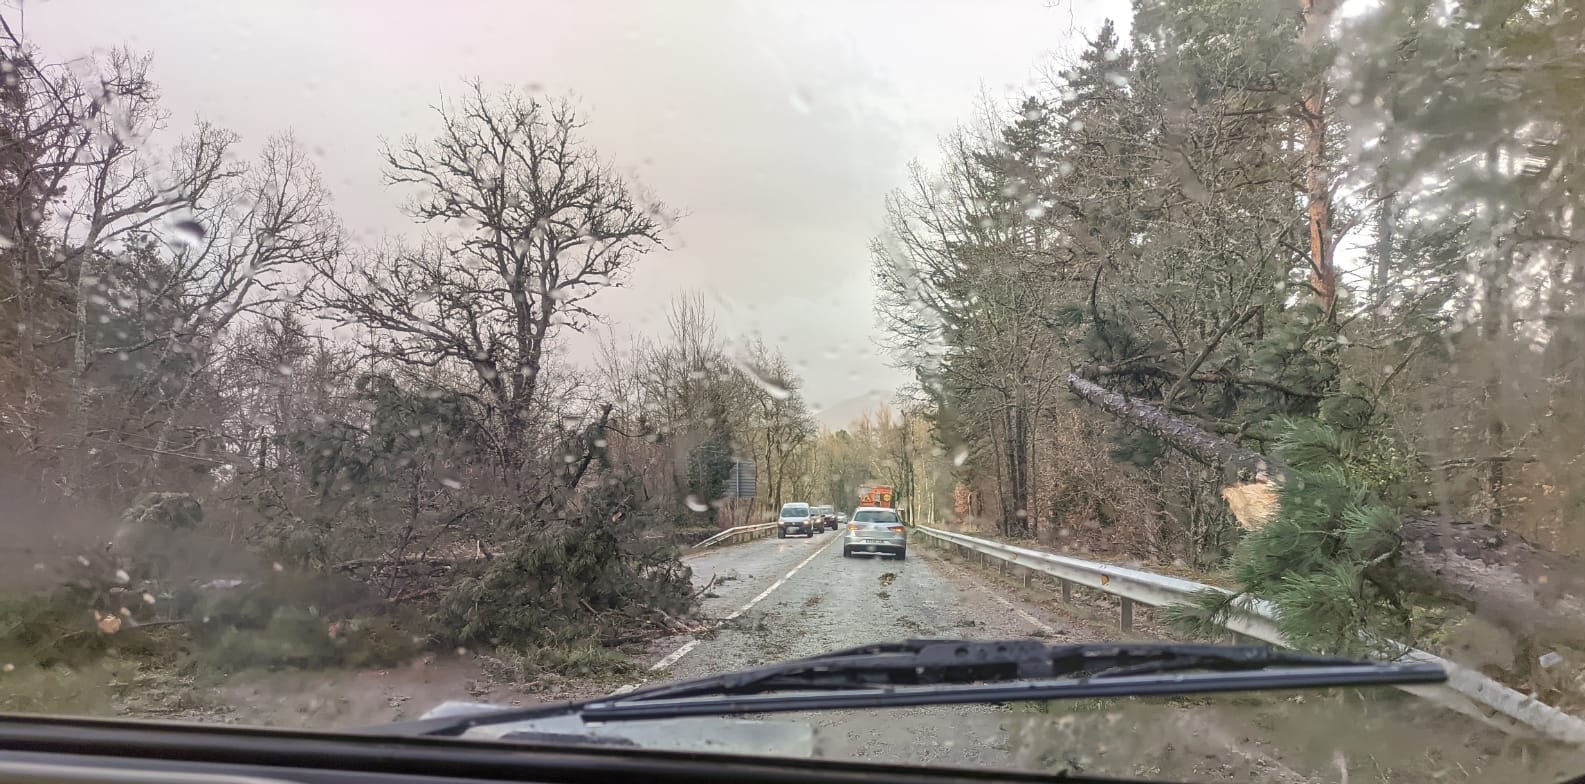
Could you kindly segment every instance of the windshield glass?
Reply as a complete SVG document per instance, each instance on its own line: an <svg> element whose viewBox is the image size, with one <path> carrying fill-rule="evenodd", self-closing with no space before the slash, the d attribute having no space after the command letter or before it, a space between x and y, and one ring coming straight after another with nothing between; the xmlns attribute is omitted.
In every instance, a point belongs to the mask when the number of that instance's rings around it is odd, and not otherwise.
<svg viewBox="0 0 1585 784"><path fill-rule="evenodd" d="M15 0L0 10L0 711L341 730L415 719L446 701L527 706L565 702L879 643L924 639L1253 643L1375 660L1449 661L1451 685L813 711L647 730L640 746L1185 780L1531 782L1585 770L1585 12L1577 0L1042 0L701 3L332 3Z"/></svg>
<svg viewBox="0 0 1585 784"><path fill-rule="evenodd" d="M882 510L862 510L855 513L852 519L854 522L869 523L894 523L899 521L899 517L895 512Z"/></svg>

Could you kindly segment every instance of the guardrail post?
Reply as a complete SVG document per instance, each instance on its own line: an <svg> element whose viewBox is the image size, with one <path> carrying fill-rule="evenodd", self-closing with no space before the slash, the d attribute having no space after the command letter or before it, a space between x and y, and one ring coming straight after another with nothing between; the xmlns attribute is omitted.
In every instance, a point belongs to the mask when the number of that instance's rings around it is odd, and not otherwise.
<svg viewBox="0 0 1585 784"><path fill-rule="evenodd" d="M1062 601L1065 603L1072 603L1072 585L1069 580L1060 578Z"/></svg>
<svg viewBox="0 0 1585 784"><path fill-rule="evenodd" d="M1121 598L1120 619L1120 631L1124 633L1131 633L1133 629L1133 600L1126 597Z"/></svg>
<svg viewBox="0 0 1585 784"><path fill-rule="evenodd" d="M1022 572L1022 586L1027 589L1031 586L1033 574L1033 570L1025 569Z"/></svg>

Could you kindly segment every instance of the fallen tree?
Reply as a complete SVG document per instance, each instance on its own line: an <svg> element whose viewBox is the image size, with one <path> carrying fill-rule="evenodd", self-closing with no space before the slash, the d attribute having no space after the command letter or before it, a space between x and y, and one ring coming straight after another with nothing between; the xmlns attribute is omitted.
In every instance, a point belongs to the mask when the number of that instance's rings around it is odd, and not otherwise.
<svg viewBox="0 0 1585 784"><path fill-rule="evenodd" d="M1462 607L1478 617L1531 642L1585 646L1585 565L1581 560L1542 549L1515 533L1489 524L1424 515L1410 515L1401 520L1397 563L1417 592ZM1264 483L1272 497L1287 475L1287 468L1279 461L1202 428L1147 402L1116 393L1073 371L1066 378L1068 388L1080 398L1133 427L1144 430L1180 452L1205 465L1235 472L1241 480Z"/></svg>

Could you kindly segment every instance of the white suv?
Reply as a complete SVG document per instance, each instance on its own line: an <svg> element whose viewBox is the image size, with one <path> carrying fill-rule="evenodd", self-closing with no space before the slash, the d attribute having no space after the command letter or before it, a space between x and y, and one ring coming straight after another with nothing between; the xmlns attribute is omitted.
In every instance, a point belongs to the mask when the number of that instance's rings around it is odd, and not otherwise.
<svg viewBox="0 0 1585 784"><path fill-rule="evenodd" d="M810 506L803 502L785 503L781 510L778 522L778 538L785 538L790 534L798 534L808 537L812 537L814 530Z"/></svg>

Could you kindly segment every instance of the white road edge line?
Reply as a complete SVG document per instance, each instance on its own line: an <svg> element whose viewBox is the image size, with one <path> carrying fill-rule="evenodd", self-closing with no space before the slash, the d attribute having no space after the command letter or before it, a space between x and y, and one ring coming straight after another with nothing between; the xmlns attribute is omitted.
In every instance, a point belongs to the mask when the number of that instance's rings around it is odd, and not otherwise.
<svg viewBox="0 0 1585 784"><path fill-rule="evenodd" d="M843 537L837 536L821 546L813 553L743 606L712 626L717 628L724 622L734 620L750 610L784 584L793 576L827 549L837 540ZM671 666L699 645L699 640L691 640L680 647L650 667L649 671L654 672L662 670Z"/></svg>
<svg viewBox="0 0 1585 784"><path fill-rule="evenodd" d="M1056 629L1010 601L972 575L965 574L968 580L983 593L989 596L1009 609L1021 618L1036 628L1049 635L1053 635L1057 633Z"/></svg>
<svg viewBox="0 0 1585 784"><path fill-rule="evenodd" d="M989 596L1010 609L1025 621L1049 635L1056 633L1056 629L1040 620L1028 612L996 593L987 591Z"/></svg>

